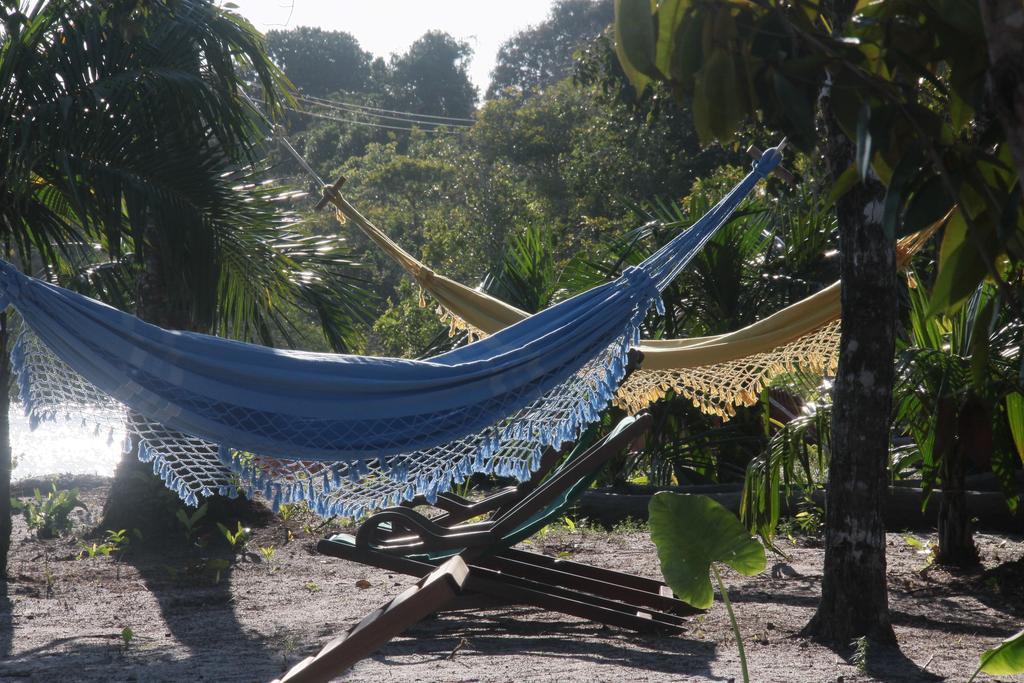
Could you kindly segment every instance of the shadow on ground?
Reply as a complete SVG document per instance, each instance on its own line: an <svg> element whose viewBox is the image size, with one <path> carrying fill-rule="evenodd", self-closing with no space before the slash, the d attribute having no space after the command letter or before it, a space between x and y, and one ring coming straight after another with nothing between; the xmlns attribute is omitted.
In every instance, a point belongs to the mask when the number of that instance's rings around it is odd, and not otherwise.
<svg viewBox="0 0 1024 683"><path fill-rule="evenodd" d="M13 605L9 597L8 588L8 581L5 579L0 579L0 661L7 659L11 654L13 650Z"/></svg>
<svg viewBox="0 0 1024 683"><path fill-rule="evenodd" d="M567 620L537 618L537 611L532 608L506 608L499 614L469 610L446 613L420 622L370 656L368 661L395 667L420 666L427 662L463 664L469 672L481 666L494 667L501 657L528 658L532 660L551 660L550 671L578 665L606 665L659 674L683 674L705 680L727 680L712 674L711 663L718 657L715 643L681 637L639 634L626 630ZM358 677L361 669L358 664L352 673ZM520 618L530 612L529 619Z"/></svg>

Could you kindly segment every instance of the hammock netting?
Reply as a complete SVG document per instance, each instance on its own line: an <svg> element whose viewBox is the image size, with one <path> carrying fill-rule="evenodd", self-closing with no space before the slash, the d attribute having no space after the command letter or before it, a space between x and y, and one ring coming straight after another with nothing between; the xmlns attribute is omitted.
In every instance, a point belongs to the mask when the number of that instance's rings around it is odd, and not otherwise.
<svg viewBox="0 0 1024 683"><path fill-rule="evenodd" d="M275 504L305 501L321 516L356 516L424 494L429 501L475 471L527 478L545 450L572 440L607 407L624 377L628 351L639 344L640 327L649 308L661 306L660 293L714 234L756 184L779 163L781 154L775 148L764 153L749 175L699 221L637 267L630 268L619 279L583 293L469 345L423 361L283 351L187 332L168 332L88 298L27 276L0 261L0 291L4 308L9 303L21 314L27 328L12 356L23 402L32 423L62 417L108 427L123 423L139 454L187 504L197 504L199 496L261 492Z"/></svg>
<svg viewBox="0 0 1024 683"><path fill-rule="evenodd" d="M692 401L693 406L707 414L717 415L727 420L736 414L736 407L753 405L757 402L761 391L779 375L801 371L822 375L832 375L837 370L841 327L839 320L833 320L794 341L767 351L736 359L713 364L658 370L639 370L631 374L621 385L613 401L614 405L634 414L663 399L671 392Z"/></svg>

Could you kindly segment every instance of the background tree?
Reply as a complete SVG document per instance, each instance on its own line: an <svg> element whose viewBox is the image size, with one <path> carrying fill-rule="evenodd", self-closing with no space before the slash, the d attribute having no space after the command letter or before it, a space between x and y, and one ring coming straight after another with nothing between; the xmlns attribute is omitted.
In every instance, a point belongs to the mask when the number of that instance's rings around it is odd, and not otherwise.
<svg viewBox="0 0 1024 683"><path fill-rule="evenodd" d="M548 17L542 22L518 33L503 43L499 49L486 95L488 99L510 94L522 95L541 90L572 76L575 70L574 53L604 32L613 19L613 2L609 0L560 0L553 5Z"/></svg>
<svg viewBox="0 0 1024 683"><path fill-rule="evenodd" d="M303 94L322 97L342 92L364 92L370 87L372 55L361 48L358 42L350 33L303 26L287 30L270 30L265 35L267 53Z"/></svg>
<svg viewBox="0 0 1024 683"><path fill-rule="evenodd" d="M477 93L468 76L468 64L473 52L467 43L453 39L450 35L437 31L429 31L413 43L406 53L392 57L388 66L386 91L388 106L394 109L419 114L433 114L450 117L468 117L474 112Z"/></svg>

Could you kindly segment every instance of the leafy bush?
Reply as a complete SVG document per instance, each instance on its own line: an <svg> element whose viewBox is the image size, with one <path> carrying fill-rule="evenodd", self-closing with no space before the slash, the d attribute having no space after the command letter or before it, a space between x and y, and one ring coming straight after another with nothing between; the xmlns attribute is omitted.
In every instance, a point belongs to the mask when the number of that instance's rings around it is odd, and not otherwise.
<svg viewBox="0 0 1024 683"><path fill-rule="evenodd" d="M55 483L51 483L51 491L44 497L38 488L34 490L34 494L32 498L24 502L15 502L15 508L20 509L29 529L34 530L38 538L42 539L53 538L71 529L70 512L76 508L85 508L84 504L79 500L79 492L77 488L68 490L58 490Z"/></svg>

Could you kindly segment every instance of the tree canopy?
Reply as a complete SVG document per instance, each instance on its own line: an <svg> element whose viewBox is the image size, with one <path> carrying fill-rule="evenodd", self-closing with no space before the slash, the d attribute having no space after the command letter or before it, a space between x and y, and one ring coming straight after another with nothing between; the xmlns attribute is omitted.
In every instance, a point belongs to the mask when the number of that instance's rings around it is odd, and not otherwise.
<svg viewBox="0 0 1024 683"><path fill-rule="evenodd" d="M547 20L517 33L499 48L487 93L488 98L498 97L508 92L523 94L542 89L573 75L575 52L602 34L611 22L613 15L613 4L611 0L560 0L553 5Z"/></svg>

